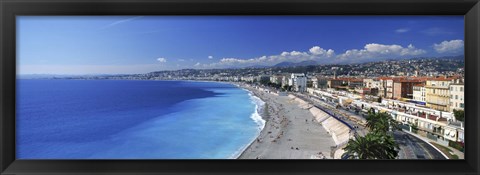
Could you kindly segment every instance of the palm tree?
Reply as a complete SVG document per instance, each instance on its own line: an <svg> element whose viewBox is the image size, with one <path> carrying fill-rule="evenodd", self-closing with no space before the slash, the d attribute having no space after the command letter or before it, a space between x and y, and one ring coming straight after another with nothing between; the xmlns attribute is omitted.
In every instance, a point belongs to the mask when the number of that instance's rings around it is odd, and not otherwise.
<svg viewBox="0 0 480 175"><path fill-rule="evenodd" d="M375 114L375 109L374 108L370 108L368 112L369 116L371 114Z"/></svg>
<svg viewBox="0 0 480 175"><path fill-rule="evenodd" d="M393 119L389 114L382 112L378 113L369 113L369 114L366 119L368 121L367 122L366 126L373 132L378 132L385 133L389 131L391 127L394 130L399 130L400 128L398 122Z"/></svg>
<svg viewBox="0 0 480 175"><path fill-rule="evenodd" d="M346 147L344 148L345 152L341 157L346 157L349 159L395 159L398 155L398 151L399 147L395 142L393 136L380 133L370 133L362 137L357 137L354 139L350 139Z"/></svg>
<svg viewBox="0 0 480 175"><path fill-rule="evenodd" d="M381 112L382 113L377 113L369 112L367 119L367 127L372 131L363 137L356 136L355 139L350 139L345 148L344 147L345 152L343 157L347 157L351 159L395 159L398 155L398 145L395 141L392 134L389 132L390 128L395 129L399 129L400 127L397 121L394 120L389 114Z"/></svg>

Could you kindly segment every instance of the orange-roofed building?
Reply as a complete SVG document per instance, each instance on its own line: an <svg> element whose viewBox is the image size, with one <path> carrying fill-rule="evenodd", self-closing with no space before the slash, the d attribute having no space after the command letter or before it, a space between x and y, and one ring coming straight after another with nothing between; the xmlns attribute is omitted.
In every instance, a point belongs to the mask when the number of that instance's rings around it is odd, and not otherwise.
<svg viewBox="0 0 480 175"><path fill-rule="evenodd" d="M408 98L412 99L413 97L413 87L416 85L424 85L425 83L425 81L423 81L415 79L411 79L401 78L402 79L394 80L393 85L393 98L397 99L404 98Z"/></svg>
<svg viewBox="0 0 480 175"><path fill-rule="evenodd" d="M344 81L345 80L339 79L329 79L327 82L327 87L330 88L337 88L343 85Z"/></svg>
<svg viewBox="0 0 480 175"><path fill-rule="evenodd" d="M348 83L349 88L362 87L363 85L363 79L351 78L349 78L347 83Z"/></svg>

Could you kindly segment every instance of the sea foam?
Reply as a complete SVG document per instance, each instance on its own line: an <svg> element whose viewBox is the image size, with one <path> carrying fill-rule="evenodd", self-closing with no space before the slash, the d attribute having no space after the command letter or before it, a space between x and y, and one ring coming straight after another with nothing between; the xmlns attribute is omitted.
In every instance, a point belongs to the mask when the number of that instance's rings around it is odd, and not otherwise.
<svg viewBox="0 0 480 175"><path fill-rule="evenodd" d="M260 134L260 132L264 129L266 122L259 113L259 112L263 111L263 110L265 106L265 102L253 94L254 93L246 89L243 90L248 91L248 96L249 94L252 103L255 104L255 111L251 114L250 118L257 124L258 128L258 133L253 137L252 141L245 145L244 145L232 154L232 156L230 156L230 159L235 159L239 157L248 147L250 145L251 145Z"/></svg>
<svg viewBox="0 0 480 175"><path fill-rule="evenodd" d="M255 105L255 111L256 112L252 113L251 118L256 122L259 127L260 132L264 127L266 122L259 113L261 110L262 112L265 106L265 102L263 101L259 98L255 96L250 92L249 94L250 98Z"/></svg>

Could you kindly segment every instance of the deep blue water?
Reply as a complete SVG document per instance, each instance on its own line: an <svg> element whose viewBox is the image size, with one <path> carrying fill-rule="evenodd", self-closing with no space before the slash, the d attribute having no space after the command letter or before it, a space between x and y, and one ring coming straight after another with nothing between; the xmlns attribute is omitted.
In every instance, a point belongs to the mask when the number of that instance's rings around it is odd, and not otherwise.
<svg viewBox="0 0 480 175"><path fill-rule="evenodd" d="M261 101L244 90L230 84L206 82L168 81L96 80L17 80L17 114L16 118L17 130L17 159L172 159L233 158L257 136L263 124L256 111L257 106L261 106Z"/></svg>

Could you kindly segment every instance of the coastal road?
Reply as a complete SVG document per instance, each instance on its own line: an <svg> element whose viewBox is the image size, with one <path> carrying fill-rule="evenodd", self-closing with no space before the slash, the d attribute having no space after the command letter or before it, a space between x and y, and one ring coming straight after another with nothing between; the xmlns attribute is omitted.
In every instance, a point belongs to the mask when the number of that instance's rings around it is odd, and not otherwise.
<svg viewBox="0 0 480 175"><path fill-rule="evenodd" d="M434 148L424 141L413 136L403 131L395 131L394 134L395 141L399 144L400 149L399 154L399 159L447 159L443 155ZM330 104L321 100L317 98L317 100L310 99L316 97L308 97L302 94L295 94L308 102L325 107L324 110L326 110L333 113L334 111L337 115L343 116L342 120L346 122L352 126L356 126L359 128L355 128L357 135L364 136L369 131L357 123L351 120L343 114L352 115L359 117L364 117L354 114L353 112L345 110L341 108L340 109L336 109L333 104Z"/></svg>
<svg viewBox="0 0 480 175"><path fill-rule="evenodd" d="M446 159L443 155L434 148L424 141L413 136L403 131L395 131L394 134L395 141L399 144L400 149L399 154L399 159ZM365 128L359 124L349 119L347 115L354 116L358 118L363 118L363 117L352 112L342 108L336 109L334 104L329 103L324 101L319 98L305 94L295 93L296 96L312 104L323 107L323 109L331 113L335 113L337 116L350 125L355 127L356 133L360 136L364 136L369 130Z"/></svg>
<svg viewBox="0 0 480 175"><path fill-rule="evenodd" d="M310 103L318 106L322 106L324 110L329 111L329 112L334 114L353 127L355 131L358 135L363 136L367 133L368 133L368 130L356 122L353 121L349 119L350 117L351 116L354 116L358 118L364 118L360 116L353 113L349 111L346 111L342 109L336 109L334 105L329 103L325 102L322 100L313 96L301 94L294 94L306 101ZM351 115L347 116L344 114Z"/></svg>
<svg viewBox="0 0 480 175"><path fill-rule="evenodd" d="M446 159L443 155L430 145L424 141L403 131L396 131L395 130L394 135L396 141L399 145L401 150L399 153L399 159Z"/></svg>

